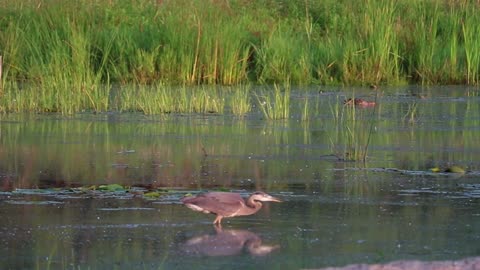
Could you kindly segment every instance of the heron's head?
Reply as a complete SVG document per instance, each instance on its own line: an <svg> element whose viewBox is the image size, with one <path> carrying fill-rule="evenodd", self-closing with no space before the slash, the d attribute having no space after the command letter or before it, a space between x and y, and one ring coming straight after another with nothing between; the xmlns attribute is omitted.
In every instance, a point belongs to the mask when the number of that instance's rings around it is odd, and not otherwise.
<svg viewBox="0 0 480 270"><path fill-rule="evenodd" d="M278 202L282 202L281 200L265 193L260 191L257 191L251 195L253 199L253 200L258 201L267 201Z"/></svg>

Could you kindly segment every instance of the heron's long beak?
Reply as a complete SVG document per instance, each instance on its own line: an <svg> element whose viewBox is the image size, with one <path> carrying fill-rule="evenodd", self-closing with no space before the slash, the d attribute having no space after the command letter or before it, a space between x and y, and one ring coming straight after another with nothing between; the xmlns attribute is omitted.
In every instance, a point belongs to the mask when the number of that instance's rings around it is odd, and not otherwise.
<svg viewBox="0 0 480 270"><path fill-rule="evenodd" d="M270 196L269 199L269 201L277 202L281 202L283 201L279 199L272 196Z"/></svg>

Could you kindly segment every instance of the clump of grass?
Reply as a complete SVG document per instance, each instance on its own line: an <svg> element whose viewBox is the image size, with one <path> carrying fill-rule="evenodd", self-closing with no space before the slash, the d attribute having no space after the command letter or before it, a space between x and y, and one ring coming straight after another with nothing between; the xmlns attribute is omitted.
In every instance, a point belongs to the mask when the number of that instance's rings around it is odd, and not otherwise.
<svg viewBox="0 0 480 270"><path fill-rule="evenodd" d="M414 103L408 104L408 109L404 116L403 115L402 120L408 122L409 124L413 124L417 121L416 119L418 115L418 103L416 102L412 102Z"/></svg>
<svg viewBox="0 0 480 270"><path fill-rule="evenodd" d="M118 90L119 94L117 100L119 110L124 111L138 111L148 115L166 113L223 113L225 105L225 100L222 93L217 89L213 89L205 87L189 88L185 86L181 87L174 87L165 85L160 82L152 86L147 85L127 86Z"/></svg>
<svg viewBox="0 0 480 270"><path fill-rule="evenodd" d="M343 106L342 111L340 122L341 126L340 131L344 141L343 150L341 156L346 160L351 160L353 161L358 160L363 156L362 150L363 148L361 144L359 131L366 130L359 126L361 122L357 118L357 112L354 106Z"/></svg>
<svg viewBox="0 0 480 270"><path fill-rule="evenodd" d="M223 97L223 93L219 91L216 87L214 88L201 87L195 91L195 89L191 92L190 101L192 112L199 113L223 113L225 105L225 98Z"/></svg>
<svg viewBox="0 0 480 270"><path fill-rule="evenodd" d="M139 111L145 114L151 115L152 114L167 113L176 112L176 106L172 89L158 82L156 85L150 86L143 85L122 87L119 91L120 92L119 97L118 106L121 111Z"/></svg>
<svg viewBox="0 0 480 270"><path fill-rule="evenodd" d="M285 83L283 89L277 84L272 85L274 89L273 93L264 91L262 96L257 95L257 99L260 108L265 118L269 120L275 120L286 119L289 117L290 107L290 98L291 86L289 83Z"/></svg>
<svg viewBox="0 0 480 270"><path fill-rule="evenodd" d="M230 99L230 106L233 114L237 116L241 116L246 114L246 113L250 112L252 106L251 103L250 99L251 85L247 84L245 84L234 87L231 93Z"/></svg>

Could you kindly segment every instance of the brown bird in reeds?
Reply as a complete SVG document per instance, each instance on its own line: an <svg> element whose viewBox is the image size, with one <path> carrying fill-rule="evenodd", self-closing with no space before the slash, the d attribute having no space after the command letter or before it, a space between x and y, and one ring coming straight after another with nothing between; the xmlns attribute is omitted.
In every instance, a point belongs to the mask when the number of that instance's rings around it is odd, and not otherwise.
<svg viewBox="0 0 480 270"><path fill-rule="evenodd" d="M374 102L370 102L360 98L350 98L346 100L344 100L344 105L356 106L363 107L372 107L376 105L376 103Z"/></svg>
<svg viewBox="0 0 480 270"><path fill-rule="evenodd" d="M195 211L214 214L217 215L213 223L214 224L220 225L223 218L251 215L254 214L260 210L262 206L262 202L270 201L273 202L280 202L282 201L263 192L258 191L250 195L246 200L237 193L223 192L214 192L202 193L196 196L184 197L181 201L189 208Z"/></svg>

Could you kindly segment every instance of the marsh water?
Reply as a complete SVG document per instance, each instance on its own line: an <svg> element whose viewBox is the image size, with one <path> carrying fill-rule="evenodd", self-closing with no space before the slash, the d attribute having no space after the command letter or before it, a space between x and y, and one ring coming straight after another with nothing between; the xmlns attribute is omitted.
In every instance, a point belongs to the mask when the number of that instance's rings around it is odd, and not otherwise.
<svg viewBox="0 0 480 270"><path fill-rule="evenodd" d="M325 88L297 89L292 92L290 117L286 120L266 120L257 106L245 117L211 114L147 116L133 113L78 114L74 116L48 115L2 115L0 122L0 269L294 269L342 266L354 263L383 263L401 259L430 260L451 260L480 256L480 100L478 89L445 86L432 88L406 87L374 90L359 88L339 89ZM180 203L182 196L208 190L230 190L246 196L252 191L261 190L282 199L283 203L266 203L256 215L225 219L222 228L212 226L213 216L191 211ZM352 97L378 102L376 106L350 109L343 105L343 100ZM119 184L126 190L98 191L95 186ZM161 192L155 197L142 196L152 190ZM453 173L448 171L453 167L462 169ZM367 160L361 161L364 152Z"/></svg>

